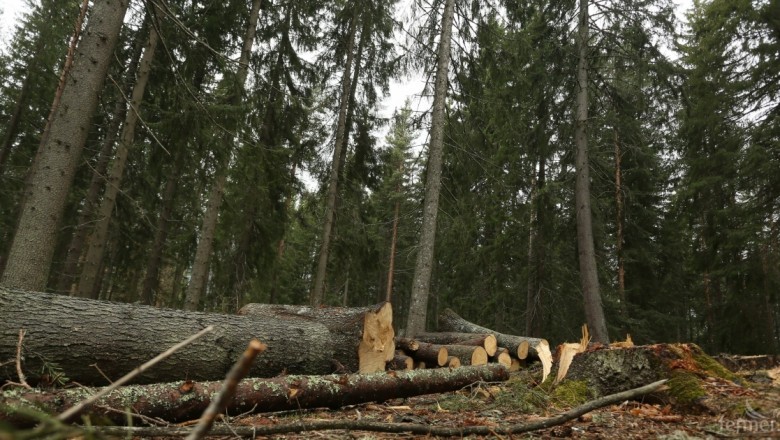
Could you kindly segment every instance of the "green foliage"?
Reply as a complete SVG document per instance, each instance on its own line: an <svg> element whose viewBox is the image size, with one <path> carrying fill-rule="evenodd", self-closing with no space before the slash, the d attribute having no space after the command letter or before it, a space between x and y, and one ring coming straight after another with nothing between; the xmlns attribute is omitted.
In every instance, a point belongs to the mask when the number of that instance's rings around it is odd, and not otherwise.
<svg viewBox="0 0 780 440"><path fill-rule="evenodd" d="M164 248L156 304L177 307L189 280L201 219L219 162L230 163L204 302L205 309L231 311L246 302L304 303L311 287L323 220L324 192L315 186L327 180L341 75L358 75L350 94L348 129L325 296L328 304L362 305L385 298L396 205L399 212L392 297L396 322L405 322L419 233L425 165L418 143L426 119L406 106L385 122L377 110L392 78L415 66L429 74L435 61L440 3L419 3L399 16L394 2L263 2L245 90L234 76L248 9L247 1L170 1L162 11L136 9L125 30L102 99L103 112L94 118L83 166L77 175L56 254L62 261L103 142L109 136L110 111L132 85L135 73L127 70L152 21L163 36L140 115L142 119L116 204L101 284L101 298L136 302L164 204L172 206ZM780 38L777 1L707 0L696 2L683 28L675 24L672 4L666 0L596 1L593 5L589 133L595 244L607 320L613 338L629 332L637 343L692 340L711 352L774 353L780 348L780 218ZM443 176L428 326L434 330L437 311L449 306L471 321L509 333L535 332L553 342L578 339L583 316L575 237L573 114L576 53L572 28L577 6L573 0L507 0L499 2L459 2L447 105ZM0 269L11 241L25 182L47 116L78 9L70 2L46 0L32 3L0 59L0 136L12 138L0 166ZM348 27L354 17L357 21L353 72L343 72ZM400 25L413 40L400 45L393 35ZM170 179L178 185L173 200L162 200ZM622 296L617 274L621 261L626 273ZM616 153L621 163L621 185L617 188ZM17 129L10 121L20 108Z"/></svg>

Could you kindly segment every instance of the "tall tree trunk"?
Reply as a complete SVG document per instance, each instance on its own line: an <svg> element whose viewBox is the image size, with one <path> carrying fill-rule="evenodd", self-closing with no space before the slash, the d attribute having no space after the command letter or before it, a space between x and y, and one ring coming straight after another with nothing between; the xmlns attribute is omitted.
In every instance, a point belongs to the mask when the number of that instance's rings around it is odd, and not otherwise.
<svg viewBox="0 0 780 440"><path fill-rule="evenodd" d="M354 70L350 83L349 101L348 105L343 138L343 144L341 148L341 156L340 160L341 168L341 172L344 173L346 168L346 160L348 151L349 139L353 125L354 115L356 108L356 96L361 70L363 53L365 44L368 37L368 20L363 20L363 24L360 36L360 40L358 45L357 52L353 60Z"/></svg>
<svg viewBox="0 0 780 440"><path fill-rule="evenodd" d="M318 260L317 270L313 287L310 296L310 302L313 307L321 305L323 300L328 257L334 220L336 200L338 192L338 183L341 166L341 151L344 146L346 127L347 108L349 103L350 81L353 58L353 52L358 16L354 15L351 20L348 36L345 65L341 86L341 95L331 172L329 179L322 238Z"/></svg>
<svg viewBox="0 0 780 440"><path fill-rule="evenodd" d="M233 141L230 134L225 134L221 144L228 146L224 157L218 167L215 180L210 191L206 209L201 227L191 280L188 286L184 306L185 310L197 311L205 287L209 269L209 262L214 240L219 212L222 202L232 150ZM253 0L244 39L236 77L237 86L239 94L234 96L232 103L237 105L241 102L249 67L249 59L254 42L261 0Z"/></svg>
<svg viewBox="0 0 780 440"><path fill-rule="evenodd" d="M215 236L219 211L223 198L224 188L227 176L227 169L220 171L211 187L199 235L195 258L192 268L192 274L187 290L184 305L184 310L197 311L205 288L209 271L209 262ZM226 168L228 164L224 163L218 166Z"/></svg>
<svg viewBox="0 0 780 440"><path fill-rule="evenodd" d="M771 261L771 255L774 249L777 245L778 222L773 222L769 232L765 243L761 248L761 257L763 277L763 287L762 298L765 317L765 321L768 343L766 348L766 352L771 353L777 353L778 345L780 342L778 339L775 315L776 308L773 305L773 300L776 295L772 290L770 286L770 280L772 276Z"/></svg>
<svg viewBox="0 0 780 440"><path fill-rule="evenodd" d="M59 107L73 61L82 29L82 25L88 9L88 0L83 0L74 30L73 34L71 37L63 67L60 73L58 84L49 114L41 137L39 149L35 161L39 161L37 157L41 152L44 146L48 141L54 116ZM27 177L32 178L32 173Z"/></svg>
<svg viewBox="0 0 780 440"><path fill-rule="evenodd" d="M625 264L623 252L624 234L624 203L622 183L622 165L621 167L622 154L617 129L614 133L615 175L615 191L616 213L616 247L617 269L617 280L618 296L621 303L620 310L624 318L628 318L628 307L625 290Z"/></svg>
<svg viewBox="0 0 780 440"><path fill-rule="evenodd" d="M577 34L578 56L575 133L576 155L576 183L575 190L577 225L577 240L581 286L583 294L586 320L595 341L608 344L609 340L602 304L596 262L592 222L587 132L588 124L588 55L589 25L588 0L579 0L579 21Z"/></svg>
<svg viewBox="0 0 780 440"><path fill-rule="evenodd" d="M542 204L543 197L542 192L546 183L546 160L544 152L540 152L537 174L532 196L528 252L529 266L529 274L527 290L526 319L525 336L541 337L544 323L542 311L542 301L541 294L545 255L544 254L545 239L542 229L545 210Z"/></svg>
<svg viewBox="0 0 780 440"><path fill-rule="evenodd" d="M101 189L106 181L106 172L117 137L117 133L126 114L126 106L122 98L120 97L114 110L114 115L105 138L102 144L87 193L84 199L82 207L78 215L73 234L67 248L65 260L57 281L56 292L73 294L76 286L75 282L78 276L79 264L87 238L91 221L94 217Z"/></svg>
<svg viewBox="0 0 780 440"><path fill-rule="evenodd" d="M255 219L260 209L260 202L257 196L251 196L243 211L244 219L243 229L239 235L237 249L233 258L233 271L230 282L230 290L240 296L244 290L247 279L248 255L251 246L255 223ZM279 110L278 103L282 98L281 81L282 70L284 66L283 52L279 52L275 65L270 74L270 85L263 123L260 129L259 141L261 145L268 149L278 148L277 134L278 130L276 116ZM249 181L251 185L260 186L257 169L253 168ZM277 247L277 251L280 257L284 247L283 238ZM294 181L296 164L293 163L290 178L290 182ZM276 284L274 283L270 294L271 298L275 297ZM285 203L285 210L289 208L291 193ZM288 28L291 17L289 12L286 21Z"/></svg>
<svg viewBox="0 0 780 440"><path fill-rule="evenodd" d="M105 252L108 233L117 196L119 192L124 171L130 150L134 144L136 126L139 119L139 112L151 71L151 65L159 38L155 26L150 26L149 37L144 53L140 62L137 78L132 94L115 157L109 173L102 201L97 214L96 223L89 238L87 250L78 287L74 294L79 297L94 298L98 274Z"/></svg>
<svg viewBox="0 0 780 440"><path fill-rule="evenodd" d="M142 304L155 305L155 296L158 286L158 282L159 274L165 242L167 238L169 224L173 210L178 181L182 166L182 149L178 149L174 162L173 169L169 175L163 194L161 211L157 223L154 238L150 254L147 258L146 272L140 298Z"/></svg>
<svg viewBox="0 0 780 440"><path fill-rule="evenodd" d="M90 228L88 227L95 215L101 190L106 182L106 173L111 156L122 122L126 117L127 105L120 92L117 97L113 114L98 156L87 193L85 197L75 225L73 234L67 248L66 258L57 282L56 291L62 293L73 293L79 273L79 265ZM144 47L142 38L136 38L134 52L127 70L125 83L127 87L127 94L131 93L133 79L138 68Z"/></svg>
<svg viewBox="0 0 780 440"><path fill-rule="evenodd" d="M395 256L396 252L398 228L400 213L400 200L396 200L394 210L394 214L392 228L391 242L389 259L387 281L385 300L390 303L392 296L395 266ZM400 193L400 184L398 184L396 188L396 194ZM403 172L403 161L399 169Z"/></svg>
<svg viewBox="0 0 780 440"><path fill-rule="evenodd" d="M269 304L275 304L276 302L278 291L278 280L280 272L279 263L281 262L285 252L286 247L285 236L286 227L282 230L282 235L277 245L276 266L274 270L272 283L269 295ZM284 204L285 216L289 213L293 198L293 186L291 185ZM294 181L297 168L297 161L294 160L291 167L290 176L290 182Z"/></svg>
<svg viewBox="0 0 780 440"><path fill-rule="evenodd" d="M451 55L450 51L454 9L454 0L446 0L444 8L440 41L438 49L430 139L427 168L427 175L422 224L414 275L406 331L407 337L412 337L417 333L425 331L429 291L434 259L434 249L441 180L441 175L445 118L444 114L448 80L448 73Z"/></svg>
<svg viewBox="0 0 780 440"><path fill-rule="evenodd" d="M10 120L5 128L2 144L2 149L0 149L0 177L3 175L6 163L10 156L14 141L18 132L22 113L27 104L27 99L30 88L30 81L32 74L30 66L24 79Z"/></svg>
<svg viewBox="0 0 780 440"><path fill-rule="evenodd" d="M74 61L61 97L61 103L52 119L46 142L41 145L30 173L17 229L9 253L8 262L1 283L6 286L41 291L45 288L56 244L56 239L72 182L79 163L89 130L91 119L96 109L129 2L122 0L106 0L95 4L83 37L78 45Z"/></svg>

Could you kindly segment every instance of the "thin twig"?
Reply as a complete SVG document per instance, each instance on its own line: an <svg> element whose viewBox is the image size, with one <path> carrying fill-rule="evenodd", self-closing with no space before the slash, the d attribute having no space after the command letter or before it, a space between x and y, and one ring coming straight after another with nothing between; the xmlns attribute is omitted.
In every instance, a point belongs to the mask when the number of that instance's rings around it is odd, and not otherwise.
<svg viewBox="0 0 780 440"><path fill-rule="evenodd" d="M235 435L247 438L285 433L325 430L337 430L341 429L440 436L497 435L509 435L535 431L562 424L594 410L629 399L634 399L651 392L657 391L667 380L661 380L645 386L606 396L587 403L554 417L526 424L521 423L512 425L495 427L481 426L448 427L409 423L385 423L366 420L315 420L311 421L299 420L284 424L263 426L241 426L230 429L222 426L212 429L210 435ZM157 436L185 436L191 433L188 429L176 428L145 428L99 427L95 431L110 435Z"/></svg>
<svg viewBox="0 0 780 440"><path fill-rule="evenodd" d="M23 329L19 329L19 337L17 345L16 360L16 365L17 373L19 380L19 385L27 389L31 389L31 386L27 382L21 366L21 351L24 337L27 332Z"/></svg>
<svg viewBox="0 0 780 440"><path fill-rule="evenodd" d="M211 401L208 407L202 415L198 424L188 436L186 440L198 440L205 436L211 428L216 417L224 411L227 406L228 402L234 395L238 384L246 375L249 371L256 356L266 350L267 346L256 339L252 339L242 356L234 365L229 372L223 385L223 389L216 398Z"/></svg>
<svg viewBox="0 0 780 440"><path fill-rule="evenodd" d="M136 412L128 412L131 411L128 407L128 410L120 410L109 406L103 405L95 405L96 408L99 408L107 412L119 413L123 414L128 415L132 418L137 418L142 421L146 422L149 425L168 426L172 425L166 421L156 417L151 417L140 414Z"/></svg>
<svg viewBox="0 0 780 440"><path fill-rule="evenodd" d="M65 421L76 415L89 405L135 377L166 358L185 346L190 344L207 333L213 331L213 326L210 325L181 342L176 344L167 350L133 370L107 387L76 405L67 410L58 416L58 420Z"/></svg>

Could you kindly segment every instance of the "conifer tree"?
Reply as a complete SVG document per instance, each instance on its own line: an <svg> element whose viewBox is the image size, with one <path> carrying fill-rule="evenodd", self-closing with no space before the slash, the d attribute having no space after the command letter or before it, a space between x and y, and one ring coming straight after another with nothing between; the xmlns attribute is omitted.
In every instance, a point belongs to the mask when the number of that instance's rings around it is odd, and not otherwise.
<svg viewBox="0 0 780 440"><path fill-rule="evenodd" d="M56 113L52 115L47 141L41 146L30 174L20 217L1 283L10 287L41 291L45 288L56 244L56 234L61 222L68 192L72 183L88 132L88 126L97 106L99 96L123 22L128 3L114 0L95 4L90 12L84 35L77 47L73 66L61 97L61 103Z"/></svg>

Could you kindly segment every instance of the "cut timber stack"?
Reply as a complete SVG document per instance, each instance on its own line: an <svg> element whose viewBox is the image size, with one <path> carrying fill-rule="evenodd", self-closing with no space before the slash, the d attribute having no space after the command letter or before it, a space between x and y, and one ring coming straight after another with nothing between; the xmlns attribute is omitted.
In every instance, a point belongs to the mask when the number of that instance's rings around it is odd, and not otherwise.
<svg viewBox="0 0 780 440"><path fill-rule="evenodd" d="M549 347L549 343L544 339L503 334L467 321L450 309L446 309L439 317L439 328L446 332L453 332L477 334L481 335L488 334L495 337L499 347L508 348L511 356L521 360L539 360L543 366L543 381L550 372L552 367L552 356Z"/></svg>
<svg viewBox="0 0 780 440"><path fill-rule="evenodd" d="M447 365L449 354L447 347L441 345L421 342L412 339L404 338L398 338L397 343L398 347L402 349L407 355L413 358L416 363L422 362L426 367L442 367Z"/></svg>
<svg viewBox="0 0 780 440"><path fill-rule="evenodd" d="M385 370L386 363L392 360L395 355L394 333L392 318L392 306L388 301L376 305L365 307L327 307L315 308L304 306L262 304L252 303L246 305L239 310L238 315L270 317L293 321L315 322L323 325L330 331L333 342L335 360L345 368L347 372L371 373Z"/></svg>
<svg viewBox="0 0 780 440"><path fill-rule="evenodd" d="M426 332L422 333L418 333L415 337L416 340L430 343L448 345L458 345L479 346L484 348L488 356L494 356L498 347L496 337L492 334L479 334L451 332Z"/></svg>
<svg viewBox="0 0 780 440"><path fill-rule="evenodd" d="M485 365L489 362L489 357L484 347L480 345L467 345L453 344L443 345L426 342L421 342L415 339L403 338L399 338L395 344L408 355L413 358L415 362L423 364L423 368L428 367L442 367L446 366L452 368L463 365ZM440 340L447 340L449 339L443 338Z"/></svg>
<svg viewBox="0 0 780 440"><path fill-rule="evenodd" d="M510 371L512 371L512 361L513 359L510 354L508 349L501 347L501 350L497 351L494 355L489 358L490 362L498 363L506 366L510 368ZM518 361L518 365L514 372L519 368L519 359Z"/></svg>
<svg viewBox="0 0 780 440"><path fill-rule="evenodd" d="M536 359L540 359L537 348L540 344L545 345L549 348L549 343L544 339L503 334L487 328L479 326L464 319L450 309L446 309L439 317L439 327L443 330L449 332L458 332L482 334L490 334L494 335L498 342L498 346L508 348L511 354L522 361L530 356Z"/></svg>

